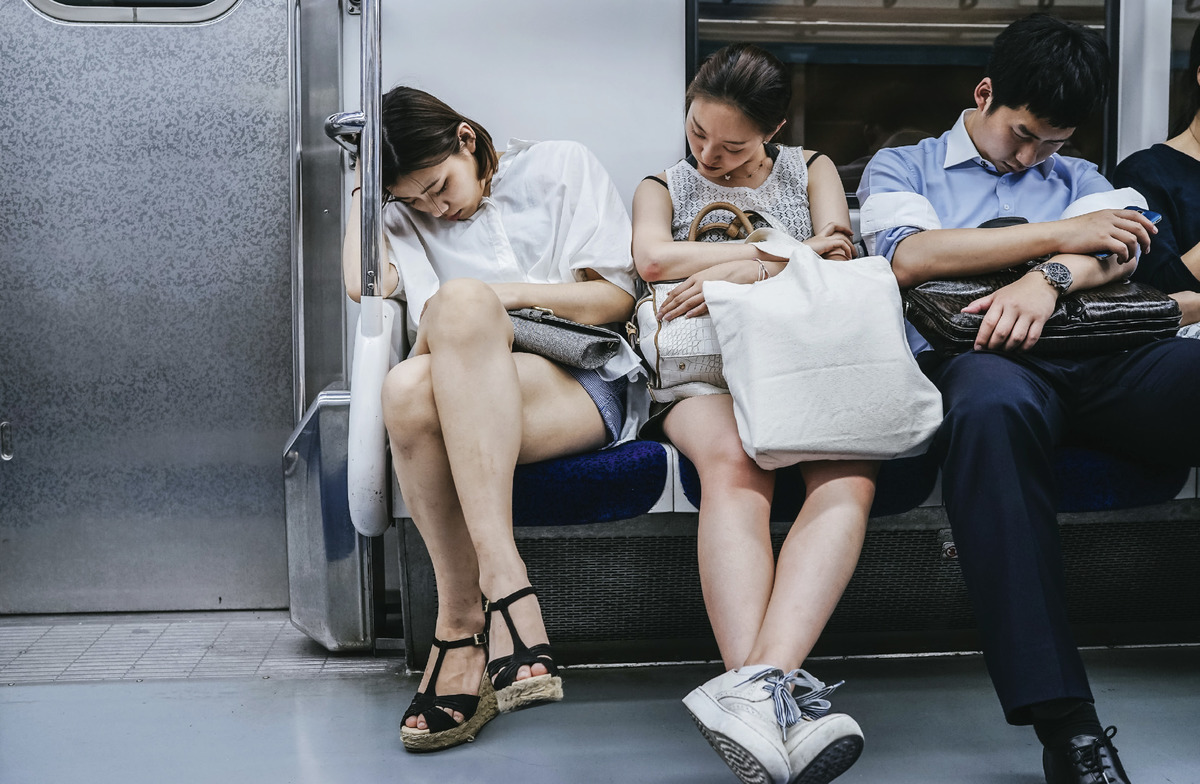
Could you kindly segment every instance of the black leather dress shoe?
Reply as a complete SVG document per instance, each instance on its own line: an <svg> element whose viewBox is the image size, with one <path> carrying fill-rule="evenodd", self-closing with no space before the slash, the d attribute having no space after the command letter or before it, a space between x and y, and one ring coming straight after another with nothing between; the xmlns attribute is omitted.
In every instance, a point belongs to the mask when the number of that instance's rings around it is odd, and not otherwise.
<svg viewBox="0 0 1200 784"><path fill-rule="evenodd" d="M1130 784L1111 739L1116 735L1116 728L1110 725L1102 736L1078 735L1065 744L1043 750L1043 767L1047 784Z"/></svg>

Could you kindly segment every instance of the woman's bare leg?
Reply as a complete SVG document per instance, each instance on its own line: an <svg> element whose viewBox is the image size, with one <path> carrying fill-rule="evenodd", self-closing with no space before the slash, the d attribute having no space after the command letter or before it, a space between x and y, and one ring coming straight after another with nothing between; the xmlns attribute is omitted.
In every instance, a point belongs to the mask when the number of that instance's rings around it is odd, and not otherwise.
<svg viewBox="0 0 1200 784"><path fill-rule="evenodd" d="M432 395L441 428L441 436L463 520L477 560L478 582L485 596L496 600L530 583L518 551L512 533L512 478L517 461L529 462L599 447L605 442L604 424L593 402L574 378L542 357L511 353L512 324L493 290L485 284L471 280L456 280L445 284L431 301L422 319L422 329L429 354ZM524 598L509 610L527 645L547 640L537 601ZM493 624L489 655L493 658L511 653L512 644L504 624ZM534 664L532 672L522 667L517 679L544 673L542 665Z"/></svg>
<svg viewBox="0 0 1200 784"><path fill-rule="evenodd" d="M853 461L822 461L802 465L807 496L799 515L785 541L779 557L774 586L761 628L746 661L752 664L768 664L789 671L802 665L825 626L853 573L861 550L868 516L874 493L877 462Z"/></svg>
<svg viewBox="0 0 1200 784"><path fill-rule="evenodd" d="M770 507L774 489L774 473L762 470L745 454L736 427L730 395L711 395L682 400L669 412L663 426L668 438L696 465L702 488L698 533L698 555L701 584L707 611L726 668L733 669L754 661L748 659L768 609L776 573L769 529Z"/></svg>
<svg viewBox="0 0 1200 784"><path fill-rule="evenodd" d="M437 638L448 641L465 638L483 630L484 622L475 552L462 515L445 450L433 397L428 354L406 360L391 370L383 386L383 415L389 434L393 462L403 496L430 555L438 591L438 613L434 633ZM447 651L438 684L429 684L433 658L418 691L424 692L435 686L438 694L477 694L486 658L482 647L465 647ZM408 717L406 725L426 730L424 717ZM451 712L457 721L462 721L461 713Z"/></svg>

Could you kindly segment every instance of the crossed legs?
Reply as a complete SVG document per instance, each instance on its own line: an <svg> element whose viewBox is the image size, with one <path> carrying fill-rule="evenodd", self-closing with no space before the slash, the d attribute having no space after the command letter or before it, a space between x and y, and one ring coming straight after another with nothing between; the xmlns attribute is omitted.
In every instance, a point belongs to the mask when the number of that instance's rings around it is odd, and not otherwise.
<svg viewBox="0 0 1200 784"><path fill-rule="evenodd" d="M484 629L481 594L496 599L528 584L527 572L514 543L512 527L512 475L517 464L598 448L607 439L604 424L591 398L570 375L541 356L511 353L512 327L497 297L485 283L459 279L442 286L422 317L416 355L396 366L384 382L383 411L401 491L431 556L438 590L438 616L434 634L445 641L467 637ZM475 694L485 665L482 649L466 646L447 653L436 689L441 694ZM526 599L513 605L512 616L527 642L547 640L536 599ZM494 624L490 650L492 658L512 652L512 643L504 624ZM537 663L520 671L518 679L545 673ZM409 717L407 726L425 729L424 718Z"/></svg>
<svg viewBox="0 0 1200 784"><path fill-rule="evenodd" d="M816 642L854 570L860 552L874 489L876 462L824 461L802 465L807 497L775 563L769 533L770 507L774 489L774 473L762 470L744 453L736 428L731 399L727 394L686 399L677 404L664 423L665 433L696 466L703 490L698 533L699 568L705 603L726 669L735 669L747 664L769 664L787 671L800 667Z"/></svg>

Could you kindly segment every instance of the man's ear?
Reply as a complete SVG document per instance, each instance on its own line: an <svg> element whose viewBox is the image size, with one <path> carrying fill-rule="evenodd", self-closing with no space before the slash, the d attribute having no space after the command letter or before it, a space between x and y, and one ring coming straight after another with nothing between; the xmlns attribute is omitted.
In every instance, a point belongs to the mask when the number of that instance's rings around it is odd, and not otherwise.
<svg viewBox="0 0 1200 784"><path fill-rule="evenodd" d="M976 107L983 113L987 113L991 108L994 95L992 83L989 77L984 77L976 87L974 93L974 98L976 103Z"/></svg>

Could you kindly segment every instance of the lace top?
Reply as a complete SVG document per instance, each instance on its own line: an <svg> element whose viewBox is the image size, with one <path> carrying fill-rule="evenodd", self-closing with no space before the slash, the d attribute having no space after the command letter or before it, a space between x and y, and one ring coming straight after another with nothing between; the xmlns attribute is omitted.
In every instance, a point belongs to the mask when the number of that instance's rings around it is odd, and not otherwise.
<svg viewBox="0 0 1200 784"><path fill-rule="evenodd" d="M799 240L809 239L813 234L807 189L808 175L803 148L780 145L778 156L767 179L757 188L719 185L705 178L685 159L666 170L668 188L673 205L672 234L676 241L687 240L691 223L703 207L713 202L728 201L743 210L751 210L766 215L775 226ZM727 211L715 210L707 215L703 224L729 221L732 217ZM715 232L704 238L710 242L725 239Z"/></svg>

